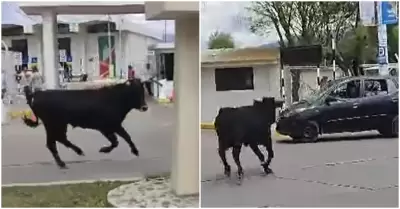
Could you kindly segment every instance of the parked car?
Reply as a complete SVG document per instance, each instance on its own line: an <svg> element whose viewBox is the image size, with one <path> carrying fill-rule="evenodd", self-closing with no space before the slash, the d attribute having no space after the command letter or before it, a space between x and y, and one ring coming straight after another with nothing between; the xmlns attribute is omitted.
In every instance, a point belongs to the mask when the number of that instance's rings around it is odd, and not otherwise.
<svg viewBox="0 0 400 209"><path fill-rule="evenodd" d="M276 131L281 134L290 136L294 141L313 142L317 141L319 135L327 133L356 132L371 130L377 130L383 135L389 137L398 136L398 78L391 76L376 76L372 77L365 76L361 77L347 77L338 79L330 83L327 87L306 99L298 102L282 110L279 114L277 121Z"/></svg>

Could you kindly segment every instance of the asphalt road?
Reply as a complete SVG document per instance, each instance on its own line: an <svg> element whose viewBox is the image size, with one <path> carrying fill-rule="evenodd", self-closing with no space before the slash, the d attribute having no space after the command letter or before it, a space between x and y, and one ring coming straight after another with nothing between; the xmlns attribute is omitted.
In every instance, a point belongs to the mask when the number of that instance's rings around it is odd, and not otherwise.
<svg viewBox="0 0 400 209"><path fill-rule="evenodd" d="M236 185L236 166L231 157L231 153L227 152L228 161L232 169L232 179L223 179L223 168L217 153L217 140L213 132L202 130L202 163L201 203L202 207L398 207L398 138L381 138L374 132L370 132L352 135L346 134L341 134L326 136L318 143L302 144L294 144L287 140L276 141L274 145L275 157L270 165L275 173L267 176L261 176L261 169L259 161L249 148L242 148L241 162L244 168L245 178L241 186Z"/></svg>
<svg viewBox="0 0 400 209"><path fill-rule="evenodd" d="M120 143L118 147L108 154L98 152L101 147L109 144L108 140L102 136L99 132L77 128L73 129L69 126L68 138L85 152L85 156L78 156L72 151L59 144L58 148L61 158L66 162L69 169L65 170L61 170L55 165L52 157L45 145L45 132L43 126L33 129L23 125L21 120L17 119L11 121L10 124L2 126L2 184L19 183L37 183L57 181L78 180L88 180L108 178L131 178L146 175L153 175L170 172L171 160L172 139L174 131L174 114L173 107L163 106L150 102L148 111L144 113L132 110L128 115L123 125L131 136L133 141L139 150L141 156L137 157L130 153L130 149L123 139L119 138Z"/></svg>

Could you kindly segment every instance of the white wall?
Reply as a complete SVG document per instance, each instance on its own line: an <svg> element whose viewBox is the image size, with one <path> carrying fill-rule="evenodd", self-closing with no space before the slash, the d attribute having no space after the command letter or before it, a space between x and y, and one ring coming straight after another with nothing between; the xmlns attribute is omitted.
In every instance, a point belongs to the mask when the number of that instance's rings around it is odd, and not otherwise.
<svg viewBox="0 0 400 209"><path fill-rule="evenodd" d="M209 122L213 121L220 107L228 107L248 105L252 104L254 99L266 96L280 98L280 84L279 77L280 69L279 65L263 65L259 66L253 66L254 74L254 90L238 91L223 91L217 92L215 85L215 68L201 68L201 97L202 95L201 104L201 122ZM313 89L316 89L317 85L317 75L316 70L303 70L301 74L301 83L307 85ZM331 80L333 76L332 71L326 70L320 70L320 78L326 76ZM300 98L307 96L308 93L307 89L301 88L299 94ZM336 76L339 76L340 72L338 70ZM233 69L231 73L235 73Z"/></svg>
<svg viewBox="0 0 400 209"><path fill-rule="evenodd" d="M118 32L111 34L115 36L116 56L116 72L118 76L120 73L120 69L127 70L128 63L138 63L137 65L145 66L144 63L147 58L148 46L158 42L158 40L140 34L124 31L122 35L124 56L126 57L126 60L122 59L122 64L118 58L120 57L119 42L119 37ZM1 37L10 47L12 40L21 39L27 39L28 45L28 54L29 58L34 57L38 57L38 62L39 70L43 69L41 50L42 40L41 35L41 27L39 27L34 35L9 36ZM84 69L88 72L94 70L94 75L99 76L98 51L98 42L97 40L99 36L106 36L108 33L89 33L88 38L86 64L89 69ZM80 72L80 60L82 57L83 38L81 34L74 34L57 34L58 38L71 37L71 51L73 72ZM96 57L94 63L88 60L93 57Z"/></svg>
<svg viewBox="0 0 400 209"><path fill-rule="evenodd" d="M134 68L136 73L140 74L141 72L145 70L145 64L147 63L148 47L153 44L160 42L155 39L138 34L134 33L128 33L124 36L123 37L123 42L124 40L126 44L127 42L127 47L124 48L125 52L125 58L124 65L127 70L127 66L131 64Z"/></svg>
<svg viewBox="0 0 400 209"><path fill-rule="evenodd" d="M261 65L259 66L253 66L254 78L254 90L238 91L216 91L215 80L215 68L201 68L201 97L202 95L201 104L201 120L204 122L209 122L213 121L218 112L219 108L222 107L236 106L249 105L253 103L253 99L260 98L265 96L279 98L280 94L279 89L280 85L279 76L279 65ZM233 69L231 73L235 73Z"/></svg>

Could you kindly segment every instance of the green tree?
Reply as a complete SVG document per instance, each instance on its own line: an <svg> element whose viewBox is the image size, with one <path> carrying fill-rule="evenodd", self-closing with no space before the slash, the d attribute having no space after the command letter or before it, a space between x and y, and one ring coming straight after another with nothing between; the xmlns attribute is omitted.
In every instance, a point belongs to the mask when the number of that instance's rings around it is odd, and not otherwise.
<svg viewBox="0 0 400 209"><path fill-rule="evenodd" d="M234 40L230 33L227 33L216 31L209 36L208 44L208 48L211 49L231 48L235 48L235 45Z"/></svg>
<svg viewBox="0 0 400 209"><path fill-rule="evenodd" d="M358 2L294 2L290 1L286 2L282 1L280 2L254 2L248 7L249 13L250 30L255 33L261 35L268 35L273 29L277 32L279 39L280 47L287 47L300 45L319 44L323 45L326 58L333 55L329 54L332 36L337 41L341 39L349 29L354 28L356 22ZM292 71L292 95L293 101L299 100L298 91L300 84L300 73L297 69ZM339 51L336 58L339 67L346 72L349 67L348 63L344 62L343 55Z"/></svg>
<svg viewBox="0 0 400 209"><path fill-rule="evenodd" d="M389 25L387 26L388 36L388 47L389 61L392 62L398 62L395 57L395 54L399 55L398 48L398 38L399 30L398 32L399 26L398 24L392 24L394 25Z"/></svg>

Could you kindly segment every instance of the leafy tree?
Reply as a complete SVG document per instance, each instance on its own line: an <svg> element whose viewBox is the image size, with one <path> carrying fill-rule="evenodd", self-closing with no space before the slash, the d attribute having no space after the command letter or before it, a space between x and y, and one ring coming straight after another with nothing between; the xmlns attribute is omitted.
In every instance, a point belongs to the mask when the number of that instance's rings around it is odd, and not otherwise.
<svg viewBox="0 0 400 209"><path fill-rule="evenodd" d="M282 1L280 2L253 2L248 9L250 13L249 19L250 25L250 30L255 33L261 35L268 35L273 29L277 32L279 39L279 43L281 47L287 47L300 45L321 44L324 48L325 56L329 57L332 35L337 42L343 38L348 30L354 28L356 25L358 2L302 2ZM300 73L297 69L292 71L292 95L293 101L299 100L298 91L300 84ZM346 72L350 65L344 61L342 53L338 52L336 59L339 67Z"/></svg>
<svg viewBox="0 0 400 209"><path fill-rule="evenodd" d="M388 37L388 47L389 61L392 62L398 62L395 57L395 54L399 55L398 48L398 38L399 30L398 32L399 26L398 24L394 24L392 25L387 25Z"/></svg>
<svg viewBox="0 0 400 209"><path fill-rule="evenodd" d="M234 40L230 33L227 33L216 31L209 36L208 44L208 48L211 49L230 48L235 48L235 45Z"/></svg>

